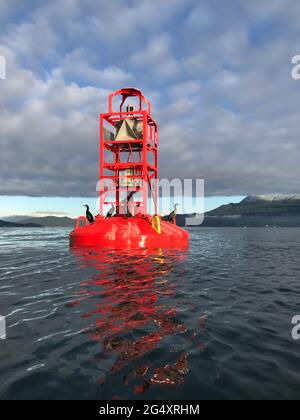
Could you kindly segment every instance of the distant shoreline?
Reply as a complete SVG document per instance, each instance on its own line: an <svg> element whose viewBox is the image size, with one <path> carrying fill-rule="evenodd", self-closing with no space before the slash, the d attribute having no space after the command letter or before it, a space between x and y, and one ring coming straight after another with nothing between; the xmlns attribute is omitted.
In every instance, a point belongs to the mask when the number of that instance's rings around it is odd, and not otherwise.
<svg viewBox="0 0 300 420"><path fill-rule="evenodd" d="M259 228L278 228L283 227L296 228L300 227L300 195L268 195L266 196L248 196L239 203L233 203L221 206L214 210L205 213L203 223L198 225L190 224L190 219L196 216L196 214L177 214L177 226L198 228L213 227ZM73 228L75 225L75 219L67 217L50 216L42 217L34 217L24 216L24 220L20 220L20 216L12 216L4 220L0 220L0 227L40 228L45 227L49 228L56 227Z"/></svg>

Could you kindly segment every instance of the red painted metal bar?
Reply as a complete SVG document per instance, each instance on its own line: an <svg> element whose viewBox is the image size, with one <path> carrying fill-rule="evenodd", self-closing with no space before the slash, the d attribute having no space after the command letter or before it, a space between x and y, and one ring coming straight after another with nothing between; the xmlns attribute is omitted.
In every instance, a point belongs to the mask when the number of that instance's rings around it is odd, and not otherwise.
<svg viewBox="0 0 300 420"><path fill-rule="evenodd" d="M157 211L157 197L158 199L156 184L152 181L158 177L158 157L157 124L152 118L150 112L151 108L150 103L138 89L132 88L124 88L112 93L109 97L108 104L108 113L101 114L100 121L100 180L112 182L106 193L100 192L100 210L103 215L104 206L113 202L116 208L116 213L120 214L120 206L133 207L138 204L141 210L146 214L148 210L147 204L149 191L154 203L155 214ZM109 139L105 138L104 122L106 121L110 127L120 127L120 123L125 119L132 120L142 123L142 137L139 139ZM128 198L123 199L121 205L121 193L127 191L127 197L131 191L138 187L138 185L143 187L139 191L143 198L139 201L129 203ZM139 110L124 112L122 108L128 97L139 97ZM118 96L121 97L119 112L114 112L113 107L113 99ZM107 161L105 155L105 151L113 156L112 161ZM107 200L107 196L108 192L114 195L114 201ZM128 181L126 189L122 188L125 178ZM147 109L142 108L144 103Z"/></svg>

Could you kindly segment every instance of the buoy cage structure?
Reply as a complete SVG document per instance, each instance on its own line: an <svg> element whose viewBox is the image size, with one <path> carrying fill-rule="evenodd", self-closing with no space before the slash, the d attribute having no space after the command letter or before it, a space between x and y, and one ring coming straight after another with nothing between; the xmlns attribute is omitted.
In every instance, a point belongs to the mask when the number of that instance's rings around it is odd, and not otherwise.
<svg viewBox="0 0 300 420"><path fill-rule="evenodd" d="M123 88L109 95L108 100L108 112L100 115L100 176L99 185L99 213L93 223L89 223L85 216L80 216L76 221L75 227L70 236L70 246L75 247L88 247L118 249L161 248L168 249L187 248L189 243L189 233L175 224L164 220L157 214L158 208L158 127L151 115L151 106L140 90L133 88ZM149 196L151 200L151 207L153 211L153 215L148 214ZM118 111L114 111L114 102L120 98Z"/></svg>

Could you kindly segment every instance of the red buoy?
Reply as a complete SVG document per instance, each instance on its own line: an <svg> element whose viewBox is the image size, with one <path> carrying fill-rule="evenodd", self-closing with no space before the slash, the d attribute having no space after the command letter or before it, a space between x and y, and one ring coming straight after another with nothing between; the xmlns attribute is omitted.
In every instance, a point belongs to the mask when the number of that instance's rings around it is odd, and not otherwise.
<svg viewBox="0 0 300 420"><path fill-rule="evenodd" d="M189 241L189 235L187 231L177 226L176 221L172 223L163 220L157 215L158 203L158 127L151 115L151 106L140 90L133 88L123 88L109 95L108 104L108 113L100 114L100 213L95 219L95 223L89 223L86 217L81 216L77 219L75 229L70 233L70 246L99 247L115 249L164 248L187 248ZM117 112L113 110L113 100L117 97L121 97L120 106ZM148 199L150 195L155 216L148 215ZM138 105L128 103L128 97ZM122 109L126 102L126 110Z"/></svg>

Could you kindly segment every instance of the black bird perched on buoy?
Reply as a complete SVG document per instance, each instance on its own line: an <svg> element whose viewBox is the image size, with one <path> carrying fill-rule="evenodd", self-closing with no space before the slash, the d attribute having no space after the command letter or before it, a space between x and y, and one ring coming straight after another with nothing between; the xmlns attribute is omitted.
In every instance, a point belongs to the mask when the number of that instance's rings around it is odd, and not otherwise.
<svg viewBox="0 0 300 420"><path fill-rule="evenodd" d="M95 221L95 219L91 212L90 213L89 207L88 205L84 205L85 208L86 206L86 217L89 223L94 223Z"/></svg>
<svg viewBox="0 0 300 420"><path fill-rule="evenodd" d="M107 213L106 218L111 218L113 215L115 211L115 207L113 204L112 206L108 212Z"/></svg>
<svg viewBox="0 0 300 420"><path fill-rule="evenodd" d="M174 205L174 209L168 216L168 221L173 224L176 224L176 221L177 209L179 205L180 204L176 204Z"/></svg>
<svg viewBox="0 0 300 420"><path fill-rule="evenodd" d="M129 193L127 197L127 203L129 203L133 196L136 192L137 191L133 191ZM132 217L132 215L129 209L129 207L127 204L127 217Z"/></svg>
<svg viewBox="0 0 300 420"><path fill-rule="evenodd" d="M142 187L138 186L137 185L136 190L130 192L127 197L127 203L129 203L133 196L141 190L141 188ZM127 204L127 215L128 217L132 217L132 215L129 209L129 207Z"/></svg>
<svg viewBox="0 0 300 420"><path fill-rule="evenodd" d="M136 193L140 192L141 188L140 186L137 186L135 190L131 191L127 196L127 201L129 202Z"/></svg>

